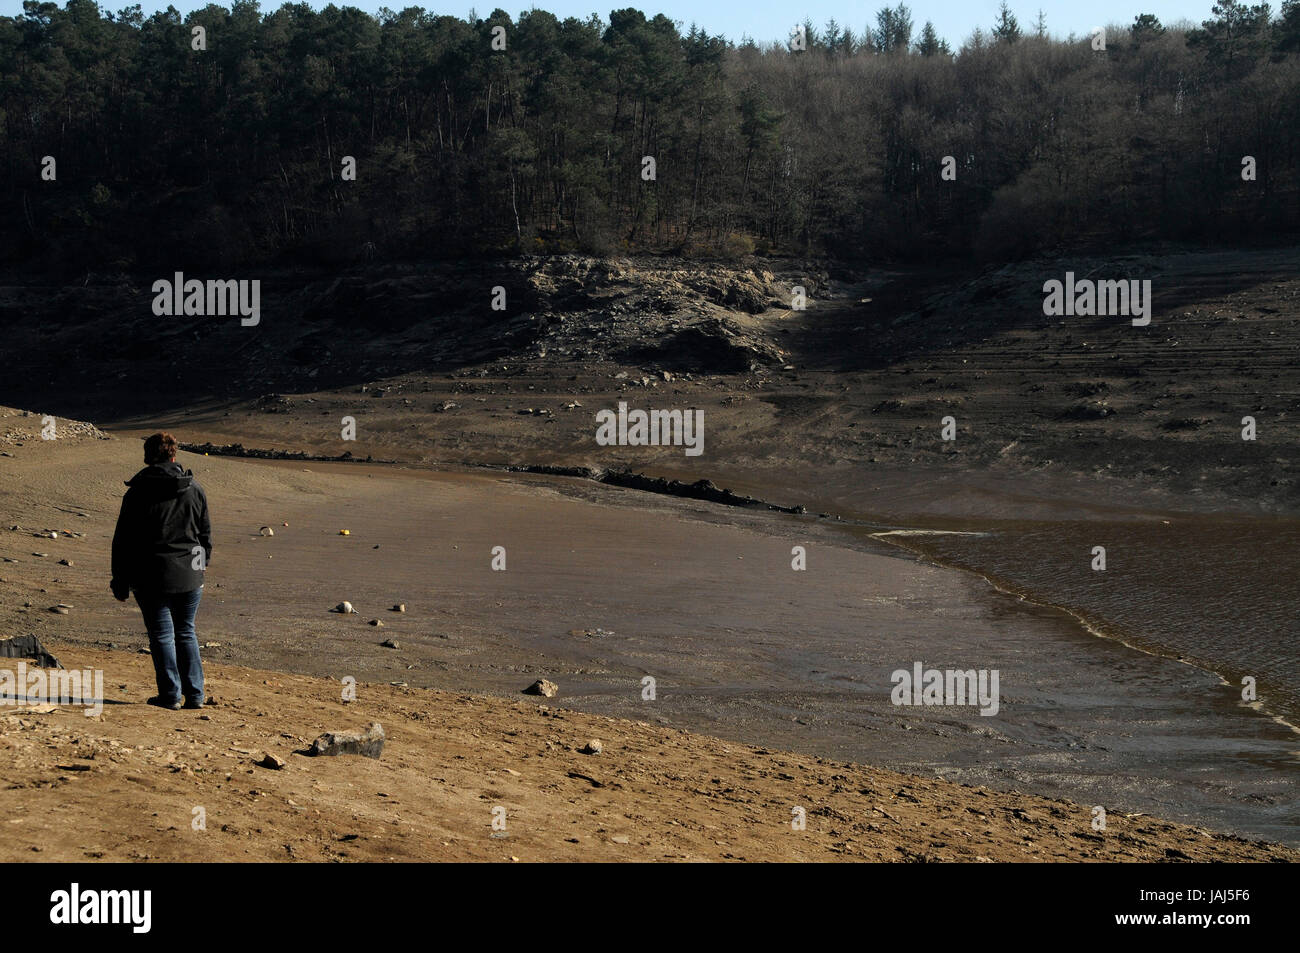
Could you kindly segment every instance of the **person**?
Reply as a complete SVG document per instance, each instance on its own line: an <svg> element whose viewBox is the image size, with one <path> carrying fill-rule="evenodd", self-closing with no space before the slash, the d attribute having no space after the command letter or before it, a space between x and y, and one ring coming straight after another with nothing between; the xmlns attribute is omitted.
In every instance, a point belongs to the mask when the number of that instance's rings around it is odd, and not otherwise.
<svg viewBox="0 0 1300 953"><path fill-rule="evenodd" d="M156 432L144 442L144 468L128 481L112 543L111 589L116 599L124 602L134 592L149 635L158 693L147 703L172 710L201 708L205 705L204 676L194 621L212 552L210 520L206 495L192 473L176 463L177 442L169 432Z"/></svg>

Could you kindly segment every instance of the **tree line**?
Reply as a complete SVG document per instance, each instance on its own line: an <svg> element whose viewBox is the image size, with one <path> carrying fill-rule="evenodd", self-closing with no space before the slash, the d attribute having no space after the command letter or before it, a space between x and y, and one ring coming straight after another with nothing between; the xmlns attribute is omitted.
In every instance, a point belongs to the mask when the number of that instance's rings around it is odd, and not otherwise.
<svg viewBox="0 0 1300 953"><path fill-rule="evenodd" d="M1052 37L1041 19L1027 30L1004 3L997 20L953 50L903 4L881 9L868 30L805 23L773 42L735 41L630 8L583 20L538 11L461 19L410 8L370 15L354 8L288 3L265 13L254 0L144 16L138 5L110 14L91 0L25 1L21 15L0 18L0 258L23 267L86 271L481 254L660 251L689 254L822 253L859 258L1009 257L1119 243L1253 241L1295 233L1300 215L1300 0L1287 0L1279 10L1220 0L1202 25L1163 25L1149 13L1090 37Z"/></svg>

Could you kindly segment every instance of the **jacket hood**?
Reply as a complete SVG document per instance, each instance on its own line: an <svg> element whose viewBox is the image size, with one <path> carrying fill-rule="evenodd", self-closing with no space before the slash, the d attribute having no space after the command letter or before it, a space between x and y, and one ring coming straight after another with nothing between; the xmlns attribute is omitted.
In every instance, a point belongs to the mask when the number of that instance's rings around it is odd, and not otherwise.
<svg viewBox="0 0 1300 953"><path fill-rule="evenodd" d="M126 486L139 489L152 498L166 499L187 492L194 483L193 471L184 470L177 462L170 463L150 465L141 470L129 480L124 482Z"/></svg>

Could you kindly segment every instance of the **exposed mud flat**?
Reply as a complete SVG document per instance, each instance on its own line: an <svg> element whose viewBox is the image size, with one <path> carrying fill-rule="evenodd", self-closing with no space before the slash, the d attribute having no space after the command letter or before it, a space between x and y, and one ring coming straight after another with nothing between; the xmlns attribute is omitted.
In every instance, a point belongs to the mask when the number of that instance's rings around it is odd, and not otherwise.
<svg viewBox="0 0 1300 953"><path fill-rule="evenodd" d="M877 541L848 539L837 523L593 485L554 477L408 470L354 464L224 459L183 454L208 491L219 530L199 621L207 658L265 669L512 697L539 676L559 683L566 706L843 760L888 766L975 784L1031 791L1283 841L1295 840L1294 734L1246 707L1207 672L1089 636L1069 620L998 595L977 578L920 563ZM113 602L107 591L107 545L119 497L103 473L132 473L138 448L132 440L24 446L11 460L1 505L3 570L4 624L52 643L129 650L146 643L135 606ZM967 708L900 707L891 703L891 673L920 661L927 667L998 669L1002 696L996 717ZM46 557L33 557L31 529L74 522L81 535L38 541ZM808 570L791 569L795 545L807 550ZM329 613L344 598L359 609L358 616ZM72 605L67 616L48 613L45 601ZM504 547L505 571L491 569L496 546ZM656 682L653 702L643 696L647 675ZM73 569L53 564L64 555L75 556Z"/></svg>

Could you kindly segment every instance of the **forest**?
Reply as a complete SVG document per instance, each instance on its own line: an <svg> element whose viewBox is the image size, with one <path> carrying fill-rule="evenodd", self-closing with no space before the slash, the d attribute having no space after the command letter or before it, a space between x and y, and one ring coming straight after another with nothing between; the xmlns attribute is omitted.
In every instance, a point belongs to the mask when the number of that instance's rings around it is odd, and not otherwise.
<svg viewBox="0 0 1300 953"><path fill-rule="evenodd" d="M718 36L628 7L583 20L540 11L461 18L410 8L371 15L350 7L289 3L265 12L255 0L144 16L138 5L111 14L91 0L25 1L22 14L0 18L0 258L11 271L77 273L310 262L331 266L377 260L579 252L604 255L640 252L733 258L747 254L825 254L854 260L1005 260L1069 250L1153 243L1265 243L1293 237L1300 222L1300 0L1272 7L1219 0L1202 23L1162 24L1148 13L1094 35L1057 37L1043 21L1022 24L1008 7L954 50L904 4L881 9L864 29L806 22L786 36L761 40Z"/></svg>

